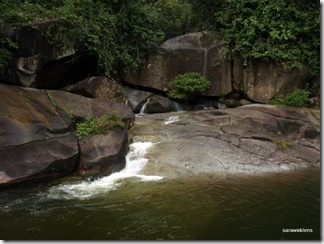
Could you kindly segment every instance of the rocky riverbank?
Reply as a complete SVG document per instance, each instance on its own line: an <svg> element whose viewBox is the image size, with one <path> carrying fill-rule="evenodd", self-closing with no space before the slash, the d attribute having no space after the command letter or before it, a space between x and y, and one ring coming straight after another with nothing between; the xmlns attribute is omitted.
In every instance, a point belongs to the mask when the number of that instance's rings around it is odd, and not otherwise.
<svg viewBox="0 0 324 244"><path fill-rule="evenodd" d="M283 65L265 61L251 61L244 66L240 57L228 61L223 54L224 48L223 42L216 33L206 32L191 33L165 41L150 54L145 63L141 65L117 82L97 73L98 67L97 58L82 48L67 49L48 41L39 30L47 30L56 25L56 21L38 23L35 29L24 29L16 34L12 33L7 38L15 36L19 47L14 51L13 56L7 66L0 70L0 86L0 186L10 186L20 183L48 180L74 174L84 177L108 175L125 167L129 132L134 140L154 142L158 143L149 151L150 163L147 171L155 170L170 177L186 174L213 173L248 173L271 172L319 164L320 159L320 109L281 108L265 105L241 106L255 102L266 103L272 98L278 96L286 96L295 88L303 88L307 85L307 68L286 70ZM198 98L194 105L180 104L168 98L168 84L176 75L196 71L212 81L212 87ZM105 135L90 135L83 138L77 138L75 121L83 121L90 117L108 115L117 110L127 127L114 129ZM319 106L319 92L312 99L310 105ZM136 113L147 113L136 118L136 125L132 128ZM189 111L178 113L167 113L180 110Z"/></svg>
<svg viewBox="0 0 324 244"><path fill-rule="evenodd" d="M126 163L125 157L128 151L128 144L134 141L146 141L155 143L146 156L149 160L144 174L174 177L202 174L255 174L291 170L302 167L320 166L320 109L281 107L257 104L247 105L235 108L198 110L166 113L140 114L136 117L130 107L119 103L90 98L62 91L32 89L0 84L0 159L0 187L7 187L19 183L41 181L63 177L70 174L75 174L83 177L108 175L124 168ZM128 127L114 129L106 135L92 135L82 138L78 138L73 120L83 120L90 116L99 116L113 112L117 110Z"/></svg>
<svg viewBox="0 0 324 244"><path fill-rule="evenodd" d="M145 157L149 159L147 166L143 173L151 175L161 175L165 177L175 177L202 174L254 174L278 172L305 167L319 167L320 163L320 111L315 109L301 109L254 104L235 108L217 110L213 109L196 111L158 114L150 114L136 117L136 122L130 131L133 141L148 141L156 143L148 152Z"/></svg>

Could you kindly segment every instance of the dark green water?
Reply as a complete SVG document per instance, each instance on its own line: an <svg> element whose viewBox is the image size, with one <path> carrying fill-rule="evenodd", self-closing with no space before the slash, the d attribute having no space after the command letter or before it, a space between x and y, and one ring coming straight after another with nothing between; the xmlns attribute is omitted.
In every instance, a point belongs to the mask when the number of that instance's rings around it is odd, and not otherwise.
<svg viewBox="0 0 324 244"><path fill-rule="evenodd" d="M294 240L320 240L320 187L321 177L319 168L310 168L289 173L272 174L250 177L234 176L223 178L215 176L206 176L178 179L141 182L138 178L123 179L108 186L94 186L89 183L83 187L88 187L87 192L82 188L74 190L73 194L61 191L60 187L78 183L72 178L68 184L59 181L46 184L4 190L0 191L0 239L7 240ZM282 229L298 229L300 228L312 230L312 232L286 233Z"/></svg>

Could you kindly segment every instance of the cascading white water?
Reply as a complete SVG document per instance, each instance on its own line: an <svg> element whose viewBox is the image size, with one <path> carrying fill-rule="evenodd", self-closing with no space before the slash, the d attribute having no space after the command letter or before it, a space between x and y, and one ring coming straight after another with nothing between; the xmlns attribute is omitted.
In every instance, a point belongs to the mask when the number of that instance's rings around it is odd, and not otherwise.
<svg viewBox="0 0 324 244"><path fill-rule="evenodd" d="M140 111L140 114L145 114L146 107L150 100L150 97L143 105Z"/></svg>
<svg viewBox="0 0 324 244"><path fill-rule="evenodd" d="M78 183L68 184L63 184L56 186L50 188L49 193L49 197L54 198L62 198L71 199L73 198L84 199L98 195L109 191L117 188L121 184L121 180L127 178L135 177L143 181L154 181L163 179L163 176L153 176L143 175L139 174L144 168L148 161L149 160L144 157L148 149L154 145L154 143L148 142L135 142L130 145L130 150L126 157L126 165L124 169L120 171L93 181L83 181Z"/></svg>
<svg viewBox="0 0 324 244"><path fill-rule="evenodd" d="M179 121L179 116L171 116L167 118L166 118L164 122L164 124L169 124Z"/></svg>
<svg viewBox="0 0 324 244"><path fill-rule="evenodd" d="M182 105L176 102L173 102L174 107L176 112L184 111Z"/></svg>

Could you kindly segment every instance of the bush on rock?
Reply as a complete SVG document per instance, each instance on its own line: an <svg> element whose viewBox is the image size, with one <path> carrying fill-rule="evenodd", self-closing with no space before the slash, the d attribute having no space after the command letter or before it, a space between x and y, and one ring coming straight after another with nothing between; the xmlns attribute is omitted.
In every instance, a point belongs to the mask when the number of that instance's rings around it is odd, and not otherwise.
<svg viewBox="0 0 324 244"><path fill-rule="evenodd" d="M76 126L77 136L79 139L88 135L93 134L106 134L112 129L116 127L124 127L126 126L118 112L113 112L112 114L108 115L103 115L99 117L88 117L82 122L76 123Z"/></svg>
<svg viewBox="0 0 324 244"><path fill-rule="evenodd" d="M198 73L192 72L188 72L190 73L181 74L175 77L175 79L170 82L169 85L169 91L168 96L173 99L180 100L185 102L189 102L193 100L198 95L200 95L207 90L211 86L211 82L206 79L205 77Z"/></svg>
<svg viewBox="0 0 324 244"><path fill-rule="evenodd" d="M295 89L292 93L288 94L285 98L275 97L270 101L270 104L277 105L283 105L297 107L305 107L307 103L310 92L300 89Z"/></svg>

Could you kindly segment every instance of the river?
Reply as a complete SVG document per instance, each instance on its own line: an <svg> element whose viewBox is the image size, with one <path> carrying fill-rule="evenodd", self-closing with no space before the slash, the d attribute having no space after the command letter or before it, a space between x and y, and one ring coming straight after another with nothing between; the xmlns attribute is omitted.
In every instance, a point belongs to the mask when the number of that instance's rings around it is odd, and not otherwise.
<svg viewBox="0 0 324 244"><path fill-rule="evenodd" d="M142 141L132 143L126 159L127 163L123 170L109 176L93 179L83 179L73 176L45 183L17 187L0 191L0 239L7 240L320 240L320 208L321 172L319 167L309 167L295 170L255 175L201 174L172 177L144 173L146 168L149 163L148 151L154 147L155 143ZM174 122L177 117L171 117L165 124Z"/></svg>
<svg viewBox="0 0 324 244"><path fill-rule="evenodd" d="M93 180L82 180L72 177L51 182L4 190L0 191L0 238L6 240L311 240L320 238L320 169L315 167L283 173L273 173L260 176L226 176L206 175L168 179L156 176L147 176L136 174L145 163L145 149L149 144L142 144L132 148L133 156L128 158L127 169L113 175ZM286 229L295 229L289 234Z"/></svg>

